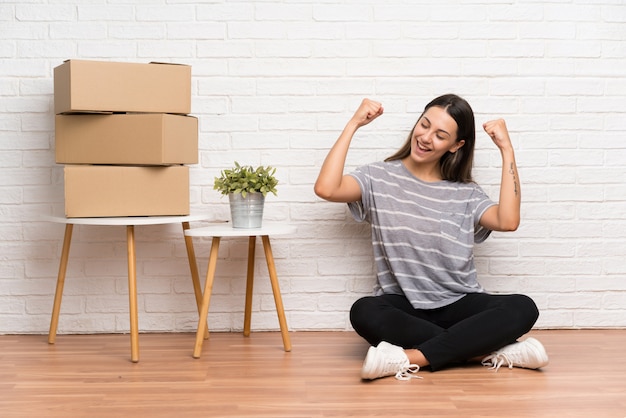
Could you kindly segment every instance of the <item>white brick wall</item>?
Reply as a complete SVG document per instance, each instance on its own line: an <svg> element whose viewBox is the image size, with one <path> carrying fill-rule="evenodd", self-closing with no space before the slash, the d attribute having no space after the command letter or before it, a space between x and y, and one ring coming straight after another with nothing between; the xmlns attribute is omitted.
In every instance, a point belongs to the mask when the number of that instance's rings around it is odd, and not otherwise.
<svg viewBox="0 0 626 418"><path fill-rule="evenodd" d="M475 251L482 283L491 291L528 293L543 311L537 327L626 327L626 4L623 0L373 1L310 0L193 2L189 1L1 1L0 12L0 333L47 333L64 226L41 222L39 216L63 209L62 170L54 163L53 68L70 58L141 62L170 61L193 66L193 113L200 120L200 163L191 169L193 211L209 213L212 220L228 219L227 203L212 188L213 176L233 162L276 165L280 179L279 196L267 198L266 219L293 222L298 231L295 237L277 237L272 244L291 330L350 329L347 312L354 299L371 292L373 273L367 226L352 222L344 205L323 202L314 196L312 186L324 156L363 96L383 101L387 114L360 132L347 161L350 167L386 157L400 145L427 100L451 90L468 98L480 122L496 117L506 117L516 147L523 189L523 222L517 233L497 233ZM124 228L76 226L58 332L123 332L129 330ZM141 331L193 331L197 317L179 225L137 227L139 306ZM209 320L213 330L242 330L245 241L224 240ZM278 328L266 267L259 250L252 328L259 330ZM500 159L490 140L481 132L478 138L475 177L497 199ZM195 241L201 274L205 275L210 240Z"/></svg>

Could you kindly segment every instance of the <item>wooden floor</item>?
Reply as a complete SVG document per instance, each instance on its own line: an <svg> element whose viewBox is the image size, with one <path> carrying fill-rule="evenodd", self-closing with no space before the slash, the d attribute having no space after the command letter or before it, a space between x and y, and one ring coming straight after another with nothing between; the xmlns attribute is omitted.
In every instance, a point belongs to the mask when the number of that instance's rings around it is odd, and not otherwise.
<svg viewBox="0 0 626 418"><path fill-rule="evenodd" d="M140 339L140 363L130 363L129 335L59 335L55 345L48 345L46 336L0 336L0 417L273 417L428 417L626 417L626 330L568 330L564 331L535 331L530 334L543 341L550 357L550 364L542 371L502 368L497 374L478 364L436 372L420 371L421 380L397 381L392 377L363 383L358 375L368 345L352 332L291 332L293 351L285 353L279 333L253 333L248 339L237 333L214 333L204 345L201 359L192 359L194 334L141 334Z"/></svg>

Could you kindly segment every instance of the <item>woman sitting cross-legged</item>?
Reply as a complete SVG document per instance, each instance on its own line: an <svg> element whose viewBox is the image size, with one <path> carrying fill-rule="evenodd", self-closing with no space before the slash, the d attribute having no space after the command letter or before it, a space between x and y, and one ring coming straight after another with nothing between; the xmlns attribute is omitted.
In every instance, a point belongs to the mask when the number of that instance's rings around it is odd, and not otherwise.
<svg viewBox="0 0 626 418"><path fill-rule="evenodd" d="M505 122L501 119L483 123L483 129L500 151L502 159L502 176L498 203L493 202L471 178L476 133L473 111L468 103L457 95L449 94L435 98L426 106L402 148L384 161L367 164L348 174L344 174L345 159L356 131L384 113L380 103L365 98L325 158L315 185L315 194L329 201L347 203L354 219L371 223L371 232L377 275L375 295L358 299L351 308L350 319L354 330L371 344L361 371L363 380L395 375L399 379L414 377L417 370L428 366L432 371L478 359L497 370L502 365L536 369L547 365L548 357L542 344L534 338L518 339L531 330L538 317L538 310L531 298L520 294L488 294L477 281L473 250L474 244L484 241L492 231L512 231L517 229L520 219L521 190L513 148Z"/></svg>

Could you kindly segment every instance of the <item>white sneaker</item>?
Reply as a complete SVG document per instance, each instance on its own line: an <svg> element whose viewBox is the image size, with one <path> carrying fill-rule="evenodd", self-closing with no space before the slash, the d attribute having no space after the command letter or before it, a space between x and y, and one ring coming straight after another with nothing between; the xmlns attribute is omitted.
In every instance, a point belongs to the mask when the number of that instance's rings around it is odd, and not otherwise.
<svg viewBox="0 0 626 418"><path fill-rule="evenodd" d="M422 378L415 375L419 370L419 366L414 364L410 364L407 356L402 348L383 341L376 347L370 347L366 356L361 372L361 378L370 380L393 375L399 380L408 380L412 378Z"/></svg>
<svg viewBox="0 0 626 418"><path fill-rule="evenodd" d="M509 368L518 367L532 369L538 369L548 364L548 356L542 344L537 340L531 337L521 342L516 342L506 346L494 352L482 360L483 365L488 366L496 371L506 362Z"/></svg>

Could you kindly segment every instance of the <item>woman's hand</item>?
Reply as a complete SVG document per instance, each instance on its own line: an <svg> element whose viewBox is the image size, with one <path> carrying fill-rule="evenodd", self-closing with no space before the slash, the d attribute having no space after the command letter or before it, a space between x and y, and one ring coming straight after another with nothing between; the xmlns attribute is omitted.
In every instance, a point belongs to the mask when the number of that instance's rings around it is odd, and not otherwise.
<svg viewBox="0 0 626 418"><path fill-rule="evenodd" d="M483 128L487 134L491 137L492 140L499 149L502 150L512 149L511 140L504 119L498 119L483 123Z"/></svg>
<svg viewBox="0 0 626 418"><path fill-rule="evenodd" d="M366 125L375 119L379 116L383 114L384 110L381 103L365 98L362 102L350 121L356 124L357 128Z"/></svg>

